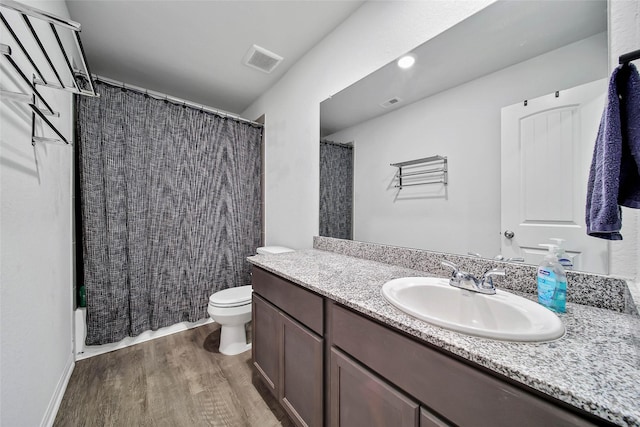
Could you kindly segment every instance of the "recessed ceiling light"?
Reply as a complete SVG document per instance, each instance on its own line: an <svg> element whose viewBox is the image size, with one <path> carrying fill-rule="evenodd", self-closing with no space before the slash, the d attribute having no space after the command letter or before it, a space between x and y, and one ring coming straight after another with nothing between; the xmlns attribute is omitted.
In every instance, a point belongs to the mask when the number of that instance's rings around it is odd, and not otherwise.
<svg viewBox="0 0 640 427"><path fill-rule="evenodd" d="M414 65L415 61L415 57L412 55L406 55L397 60L397 64L400 68L405 69L409 68Z"/></svg>

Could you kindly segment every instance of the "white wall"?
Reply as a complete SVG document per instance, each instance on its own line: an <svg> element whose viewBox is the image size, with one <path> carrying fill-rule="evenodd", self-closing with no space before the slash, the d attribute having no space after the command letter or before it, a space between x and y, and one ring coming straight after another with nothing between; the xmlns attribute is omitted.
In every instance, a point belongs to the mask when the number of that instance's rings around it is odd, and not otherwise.
<svg viewBox="0 0 640 427"><path fill-rule="evenodd" d="M34 149L31 144L31 114L28 107L3 98L0 102L0 169L1 227L0 260L1 264L0 319L0 424L4 426L28 426L51 425L73 367L72 302L71 201L72 147L38 143ZM71 94L43 88L41 92L53 108L61 113L60 119L51 118L67 138L71 139ZM27 88L15 74L3 57L0 84L4 90L16 91ZM64 2L35 2L22 0L27 4L65 17L69 16ZM29 71L28 64L3 28L2 42L13 47L15 61ZM49 48L58 48L54 38L43 31L43 43ZM31 36L21 25L13 27L21 38L28 40ZM49 132L40 136L54 136Z"/></svg>
<svg viewBox="0 0 640 427"><path fill-rule="evenodd" d="M243 117L254 118L266 114L266 243L286 245L295 248L306 248L312 245L311 237L318 232L319 183L318 174L319 103L387 63L490 4L491 0L484 1L452 2L405 1L401 2L367 2L306 55L275 85L243 113ZM612 0L609 27L609 47L612 56L638 48L638 2L634 0ZM638 226L639 220L635 212L624 217L625 248L618 251L629 256L617 256L615 247L612 262L612 274L638 278L640 263L638 259Z"/></svg>
<svg viewBox="0 0 640 427"><path fill-rule="evenodd" d="M618 59L620 55L640 49L640 2L636 0L609 0L609 63L611 71L618 66ZM622 217L622 230L623 240L611 242L611 259L612 273L623 277L634 278L640 284L640 210L623 208ZM636 66L640 68L640 61L635 61Z"/></svg>
<svg viewBox="0 0 640 427"><path fill-rule="evenodd" d="M298 248L312 247L312 237L318 233L319 185L319 102L357 81L392 60L490 4L493 0L450 2L422 1L368 1L293 66L285 76L243 113L243 117L254 119L265 113L266 145L266 181L265 185L266 211L265 216L266 244L275 244Z"/></svg>
<svg viewBox="0 0 640 427"><path fill-rule="evenodd" d="M329 136L329 140L340 142L355 141L354 212L354 240L366 241L464 254L470 251L492 257L500 253L501 178L501 121L500 112L502 107L607 77L607 33L596 35L427 98L382 116ZM407 187L400 191L394 188L396 170L388 164L437 154L448 156L449 184L446 188L441 184L425 186Z"/></svg>

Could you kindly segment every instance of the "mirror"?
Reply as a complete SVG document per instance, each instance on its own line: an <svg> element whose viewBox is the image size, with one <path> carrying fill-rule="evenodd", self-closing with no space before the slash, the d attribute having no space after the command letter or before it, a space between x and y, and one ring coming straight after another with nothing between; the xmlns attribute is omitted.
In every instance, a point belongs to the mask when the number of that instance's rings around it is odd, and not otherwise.
<svg viewBox="0 0 640 427"><path fill-rule="evenodd" d="M603 106L608 70L606 1L498 1L409 52L416 60L412 68L400 69L395 60L320 104L321 141L330 143L321 145L321 235L459 254L475 253L487 258L521 256L529 263L537 263L544 253L538 243L551 243L548 238L566 238L565 248L579 270L608 274L608 245L599 241L593 249L559 231L562 225L576 229L584 222L584 198L591 153ZM550 144L546 157L504 157L501 140L504 133L502 117L510 106L536 105L557 98L566 102L563 107L541 108L574 117L573 122L591 122L587 129L573 128L572 141L580 135L579 151L564 155L573 160L565 163ZM504 209L522 210L522 186L507 186L524 178L510 175L510 169L524 169L539 188L526 194L544 194L534 199L536 218L519 221L530 224L528 232L516 231L510 240L511 225L502 223ZM576 119L574 104L568 103L573 89L584 92L584 86L598 80L603 93L591 96L584 104L590 118ZM582 203L582 208L561 208L569 217L550 220L552 232L535 231L548 209L569 199ZM446 157L447 183L442 183L441 163L403 166L403 188L399 188L397 163L435 156ZM326 155L324 147L336 147L344 153ZM561 183L548 182L560 168ZM533 234L534 243L524 244L524 234ZM550 136L554 118L546 118ZM528 118L526 111L517 122Z"/></svg>

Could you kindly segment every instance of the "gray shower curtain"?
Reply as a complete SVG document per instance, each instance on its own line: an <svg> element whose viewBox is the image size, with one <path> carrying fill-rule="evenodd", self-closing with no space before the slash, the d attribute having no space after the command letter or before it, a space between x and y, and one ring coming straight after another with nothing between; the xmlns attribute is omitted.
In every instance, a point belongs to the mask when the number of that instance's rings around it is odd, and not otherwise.
<svg viewBox="0 0 640 427"><path fill-rule="evenodd" d="M99 98L77 97L77 117L84 280L87 303L87 344L104 344L184 321L194 321L207 317L208 298L215 290L250 284L250 267L246 260L260 244L261 224L260 151L261 129L248 124L151 97L141 93L98 82Z"/></svg>
<svg viewBox="0 0 640 427"><path fill-rule="evenodd" d="M348 239L352 239L353 193L353 147L326 141L320 141L320 232L320 236Z"/></svg>

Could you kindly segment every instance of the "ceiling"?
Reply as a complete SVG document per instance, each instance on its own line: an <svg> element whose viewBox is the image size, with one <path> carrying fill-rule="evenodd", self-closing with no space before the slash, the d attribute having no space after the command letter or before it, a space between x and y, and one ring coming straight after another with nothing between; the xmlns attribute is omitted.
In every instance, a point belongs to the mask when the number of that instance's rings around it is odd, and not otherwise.
<svg viewBox="0 0 640 427"><path fill-rule="evenodd" d="M442 91L452 88L507 67L607 30L607 0L539 0L535 1L497 1L431 40L418 47L411 52L416 58L415 66L407 70L400 69L395 62L386 65L370 75L321 103L321 138L330 135L338 131L385 114ZM387 108L380 105L394 97L402 100Z"/></svg>
<svg viewBox="0 0 640 427"><path fill-rule="evenodd" d="M82 25L81 38L92 73L119 81L229 112L239 114L281 78L292 65L359 7L365 0L324 1L320 0L277 1L221 1L217 0L199 1L178 0L168 1L145 0L141 1L66 0L71 18ZM285 58L270 74L248 67L241 62L253 43Z"/></svg>

